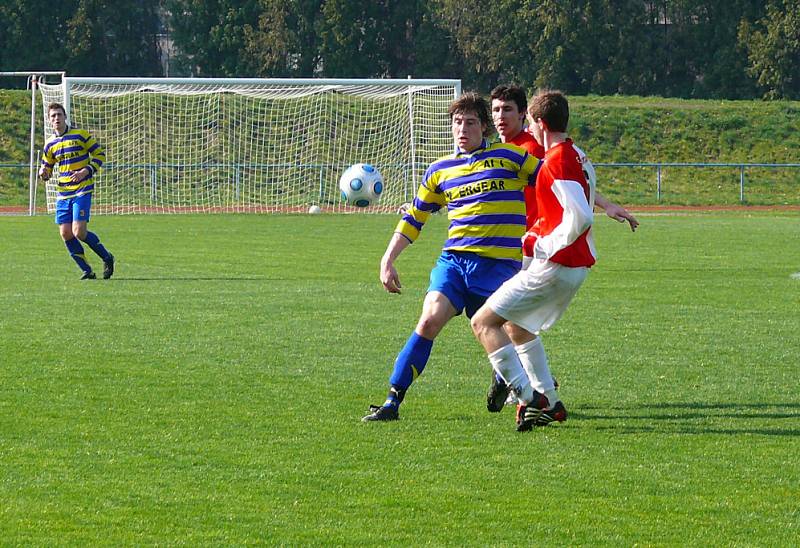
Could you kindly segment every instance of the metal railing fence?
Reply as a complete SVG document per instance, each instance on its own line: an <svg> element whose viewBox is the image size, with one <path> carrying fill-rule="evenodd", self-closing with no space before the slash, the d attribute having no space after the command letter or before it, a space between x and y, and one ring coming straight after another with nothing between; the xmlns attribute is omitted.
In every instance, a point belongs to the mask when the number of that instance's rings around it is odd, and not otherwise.
<svg viewBox="0 0 800 548"><path fill-rule="evenodd" d="M797 170L797 177L792 179L797 182L796 191L792 184L792 194L797 196L797 203L800 203L800 163L745 163L655 162L631 163L623 162L596 162L595 167L606 169L652 169L655 176L655 201L660 204L664 195L664 170L669 168L712 169L733 169L737 171L738 179L738 199L741 204L747 204L748 170L763 168L779 170ZM0 181L20 177L29 170L30 165L26 163L0 163ZM319 169L320 192L322 192L323 179L330 175L332 166L324 164L303 164L304 169ZM144 168L151 172L151 180L156 181L158 172L162 169L173 169L177 166L148 164L135 167ZM233 173L238 174L240 170L255 167L274 167L278 169L288 169L286 164L277 164L273 166L237 164L233 168ZM108 163L104 168L110 170L133 166L116 166L112 163ZM28 204L30 212L34 210L33 204ZM205 166L181 166L185 167L209 167ZM238 176L234 176L233 180L238 182ZM19 171L19 175L12 172ZM21 201L24 196L20 195Z"/></svg>

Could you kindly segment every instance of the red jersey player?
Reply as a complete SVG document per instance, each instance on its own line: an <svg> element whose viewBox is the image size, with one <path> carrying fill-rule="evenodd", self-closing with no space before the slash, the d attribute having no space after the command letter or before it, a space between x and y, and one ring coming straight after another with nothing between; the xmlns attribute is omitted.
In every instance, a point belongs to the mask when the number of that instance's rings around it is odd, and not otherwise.
<svg viewBox="0 0 800 548"><path fill-rule="evenodd" d="M519 146L537 158L544 158L545 152L544 147L536 141L532 134L524 129L527 106L526 90L516 85L499 85L491 91L491 110L493 122L501 141ZM502 410L509 396L509 387L493 371L491 384L487 394L487 409L491 412L498 412ZM598 193L595 194L595 204L605 210L608 216L620 222L628 222L632 230L636 229L638 222L625 208L607 200ZM526 216L526 226L529 231L535 222L537 214L537 204L535 186L525 187ZM527 268L532 260L532 244L530 239L523 247L523 269ZM587 160L584 166L591 165ZM524 341L515 341L523 345ZM557 389L557 384L554 379L554 384ZM513 393L510 400L514 400Z"/></svg>
<svg viewBox="0 0 800 548"><path fill-rule="evenodd" d="M491 91L491 107L493 122L502 142L515 144L541 160L545 152L543 146L537 142L531 133L525 130L525 123L527 104L525 89L515 85L499 85ZM638 227L638 220L623 207L606 199L600 193L596 193L595 205L603 209L608 216L620 222L628 222L632 232ZM529 230L535 220L536 212L536 200L534 187L526 187L525 192L527 226ZM530 263L530 250L523 247L523 269Z"/></svg>
<svg viewBox="0 0 800 548"><path fill-rule="evenodd" d="M545 149L545 160L536 180L537 213L526 238L533 255L531 264L501 286L472 318L473 331L487 353L494 370L511 387L521 404L517 416L517 429L522 431L566 420L567 412L555 389L544 349L538 334L552 326L561 316L585 279L596 258L591 233L593 219L594 191L593 182L587 180L582 168L582 154L573 145L566 132L569 113L567 98L559 92L544 91L532 98L528 111L533 136Z"/></svg>

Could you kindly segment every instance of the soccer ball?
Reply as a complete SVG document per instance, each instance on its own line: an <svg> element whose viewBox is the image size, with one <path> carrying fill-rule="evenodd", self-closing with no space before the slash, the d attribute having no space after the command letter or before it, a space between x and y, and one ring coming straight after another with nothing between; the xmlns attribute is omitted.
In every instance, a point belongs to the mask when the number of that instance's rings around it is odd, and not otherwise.
<svg viewBox="0 0 800 548"><path fill-rule="evenodd" d="M351 165L342 175L339 184L343 200L349 205L360 207L366 207L372 205L377 204L383 191L383 178L379 171L372 165L364 163Z"/></svg>

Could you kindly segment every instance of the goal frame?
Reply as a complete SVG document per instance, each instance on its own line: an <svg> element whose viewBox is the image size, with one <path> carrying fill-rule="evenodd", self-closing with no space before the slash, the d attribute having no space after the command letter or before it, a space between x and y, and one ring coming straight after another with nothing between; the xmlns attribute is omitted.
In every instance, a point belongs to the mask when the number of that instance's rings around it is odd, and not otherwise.
<svg viewBox="0 0 800 548"><path fill-rule="evenodd" d="M413 91L421 88L446 87L453 89L453 99L458 98L462 93L461 79L416 79L411 77L403 79L315 78L160 78L138 77L78 77L65 75L61 82L63 102L69 120L73 108L72 93L73 87L81 85L99 85L112 86L117 85L146 87L151 86L201 86L206 85L221 86L284 86L326 88L335 88L343 86L378 86L402 89L408 89L408 113L410 137L408 144L412 159L411 182L414 191L419 184L416 161L414 115L412 101ZM114 159L110 157L108 167L113 168Z"/></svg>

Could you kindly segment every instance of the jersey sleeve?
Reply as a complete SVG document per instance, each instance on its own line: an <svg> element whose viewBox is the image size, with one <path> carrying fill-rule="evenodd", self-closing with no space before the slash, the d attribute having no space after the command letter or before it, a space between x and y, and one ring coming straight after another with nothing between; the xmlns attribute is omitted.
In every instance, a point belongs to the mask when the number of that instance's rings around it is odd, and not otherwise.
<svg viewBox="0 0 800 548"><path fill-rule="evenodd" d="M404 213L395 230L413 243L419 236L422 229L432 213L440 210L446 203L444 195L438 188L438 172L433 172L429 169L426 173L410 208Z"/></svg>
<svg viewBox="0 0 800 548"><path fill-rule="evenodd" d="M105 162L106 156L103 148L87 131L85 146L90 157L88 166L94 175L99 172Z"/></svg>
<svg viewBox="0 0 800 548"><path fill-rule="evenodd" d="M520 169L519 174L520 178L527 181L530 186L535 185L537 176L542 164L542 160L531 154L527 154Z"/></svg>
<svg viewBox="0 0 800 548"><path fill-rule="evenodd" d="M45 146L42 152L41 165L46 167L52 169L55 164L55 158L52 152L52 146L53 142L51 139Z"/></svg>
<svg viewBox="0 0 800 548"><path fill-rule="evenodd" d="M566 179L556 179L550 188L563 209L561 221L550 234L537 238L533 248L533 256L538 259L549 259L561 250L572 244L587 230L591 227L593 220L593 212L586 195L585 189L578 181Z"/></svg>

